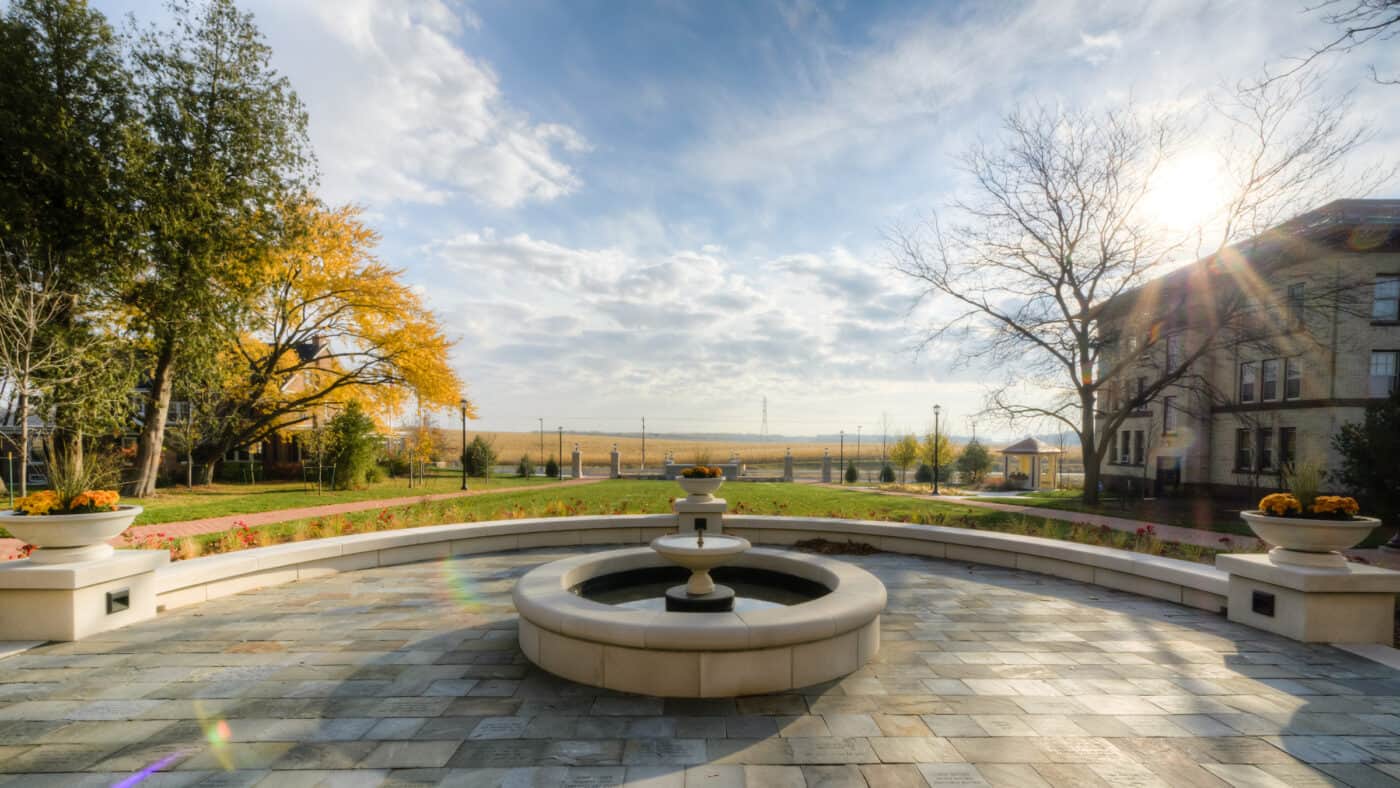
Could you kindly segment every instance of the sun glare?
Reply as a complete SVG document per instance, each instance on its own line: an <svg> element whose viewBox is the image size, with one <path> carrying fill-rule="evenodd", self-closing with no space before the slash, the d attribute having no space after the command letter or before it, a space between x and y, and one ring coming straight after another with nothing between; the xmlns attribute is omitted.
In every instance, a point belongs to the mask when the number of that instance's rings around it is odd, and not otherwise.
<svg viewBox="0 0 1400 788"><path fill-rule="evenodd" d="M1143 205L1147 218L1172 233L1189 233L1210 222L1225 200L1224 183L1218 160L1206 152L1194 151L1182 154L1164 165L1155 176Z"/></svg>

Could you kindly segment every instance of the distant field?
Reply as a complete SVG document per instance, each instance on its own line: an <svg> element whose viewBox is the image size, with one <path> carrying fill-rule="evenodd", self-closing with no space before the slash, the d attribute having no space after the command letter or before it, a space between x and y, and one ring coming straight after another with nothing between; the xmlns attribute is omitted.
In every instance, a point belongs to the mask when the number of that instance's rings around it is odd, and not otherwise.
<svg viewBox="0 0 1400 788"><path fill-rule="evenodd" d="M698 455L707 454L707 462L722 463L728 459L731 451L737 452L746 464L781 462L788 444L775 441L770 443L659 438L648 437L646 441L646 461L648 466L661 464L667 451L672 451L678 463L696 462ZM638 437L617 437L593 434L577 435L564 432L564 456L568 457L575 442L579 443L587 465L605 465L615 442L621 452L623 465L635 467L641 463L642 440ZM501 464L513 463L526 453L538 461L540 453L540 433L500 432L480 432L494 441ZM796 461L820 460L824 448L829 448L834 457L838 452L840 443L792 443L790 447ZM544 454L546 458L559 452L559 432L546 431L544 435ZM862 442L862 457L879 457L878 439L872 447L869 441ZM855 442L847 441L847 455L854 457Z"/></svg>
<svg viewBox="0 0 1400 788"><path fill-rule="evenodd" d="M660 438L648 437L646 441L646 461L648 466L661 465L667 451L673 452L678 463L693 463L702 454L707 454L707 462L724 463L732 452L737 452L745 463L750 465L780 463L789 447L796 462L819 462L826 448L834 458L841 452L840 441L784 443L780 438L769 442ZM580 444L585 464L591 466L606 465L612 446L617 443L624 467L634 468L640 465L642 441L636 436L622 437L593 434L580 435L564 432L564 457L568 458L575 442ZM535 460L540 460L540 435L536 432L480 432L494 441L501 465L514 464L526 452ZM881 451L878 434L873 441L867 436L860 442L860 454L863 464L878 460ZM559 432L546 431L544 435L544 458L559 454ZM845 456L848 460L856 458L856 439L849 435L845 444ZM1075 447L1066 450L1066 459L1078 465L1079 449ZM887 440L887 449L893 444L895 435ZM1001 457L993 451L999 467Z"/></svg>

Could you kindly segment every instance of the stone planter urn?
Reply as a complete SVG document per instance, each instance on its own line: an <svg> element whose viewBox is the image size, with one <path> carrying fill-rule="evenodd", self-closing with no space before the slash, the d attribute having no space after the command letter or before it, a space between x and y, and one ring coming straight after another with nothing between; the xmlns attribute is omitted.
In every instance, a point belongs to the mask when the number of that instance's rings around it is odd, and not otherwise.
<svg viewBox="0 0 1400 788"><path fill-rule="evenodd" d="M1336 520L1273 516L1257 511L1244 511L1241 516L1259 538L1274 547L1269 551L1269 558L1275 564L1317 568L1346 568L1348 562L1340 551L1353 547L1363 541L1380 522L1377 518L1357 516L1350 520Z"/></svg>
<svg viewBox="0 0 1400 788"><path fill-rule="evenodd" d="M32 564L60 564L100 560L112 556L115 549L107 542L127 529L143 510L139 505L120 505L115 511L52 515L20 515L10 511L0 512L0 526L16 537L38 548L28 557Z"/></svg>
<svg viewBox="0 0 1400 788"><path fill-rule="evenodd" d="M724 482L724 477L700 478L689 478L680 476L675 479L689 496L695 498L711 498Z"/></svg>

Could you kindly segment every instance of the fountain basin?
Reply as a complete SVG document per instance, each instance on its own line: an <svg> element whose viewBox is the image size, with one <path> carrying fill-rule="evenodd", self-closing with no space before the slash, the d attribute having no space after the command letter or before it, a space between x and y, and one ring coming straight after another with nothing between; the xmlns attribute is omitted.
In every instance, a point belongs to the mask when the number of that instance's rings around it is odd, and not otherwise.
<svg viewBox="0 0 1400 788"><path fill-rule="evenodd" d="M690 578L686 584L685 591L692 596L702 596L716 592L716 586L708 571L726 563L751 548L750 541L739 537L716 535L704 540L692 535L677 535L659 536L650 543L651 548L669 561L692 571Z"/></svg>
<svg viewBox="0 0 1400 788"><path fill-rule="evenodd" d="M512 596L520 618L520 644L527 658L544 670L579 683L633 693L665 697L728 697L776 692L818 684L852 673L878 653L880 642L879 617L886 604L886 590L877 577L856 566L821 556L756 547L724 562L725 568L761 570L796 577L827 589L827 593L807 602L722 613L671 612L601 603L580 596L572 590L596 579L625 572L672 567L671 562L648 547L579 555L539 566L518 580Z"/></svg>

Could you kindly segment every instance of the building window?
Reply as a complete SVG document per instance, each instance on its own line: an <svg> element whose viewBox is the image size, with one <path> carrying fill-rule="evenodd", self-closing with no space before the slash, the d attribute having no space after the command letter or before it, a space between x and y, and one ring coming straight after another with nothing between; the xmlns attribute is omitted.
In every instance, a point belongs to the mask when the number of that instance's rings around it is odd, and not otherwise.
<svg viewBox="0 0 1400 788"><path fill-rule="evenodd" d="M1284 400L1300 399L1301 394L1301 358L1290 358L1285 360Z"/></svg>
<svg viewBox="0 0 1400 788"><path fill-rule="evenodd" d="M1176 409L1174 404L1176 397L1172 396L1163 397L1163 430L1164 434L1171 433L1175 431L1177 427L1177 418Z"/></svg>
<svg viewBox="0 0 1400 788"><path fill-rule="evenodd" d="M1252 448L1250 438L1250 429L1237 429L1235 445L1235 471L1252 471L1253 465Z"/></svg>
<svg viewBox="0 0 1400 788"><path fill-rule="evenodd" d="M1296 428L1292 427L1284 427L1280 429L1279 442L1279 459L1282 466L1285 467L1290 466L1294 462L1296 455Z"/></svg>
<svg viewBox="0 0 1400 788"><path fill-rule="evenodd" d="M1173 370L1182 362L1182 338L1180 333L1169 335L1166 344L1166 368L1168 371Z"/></svg>
<svg viewBox="0 0 1400 788"><path fill-rule="evenodd" d="M1375 281L1372 315L1372 319L1378 321L1400 321L1400 275L1395 274L1379 275Z"/></svg>
<svg viewBox="0 0 1400 788"><path fill-rule="evenodd" d="M1133 462L1137 465L1143 465L1145 461L1145 434L1143 430L1135 430L1133 434Z"/></svg>
<svg viewBox="0 0 1400 788"><path fill-rule="evenodd" d="M1244 403L1255 402L1258 370L1257 362L1240 363L1239 384L1239 402Z"/></svg>
<svg viewBox="0 0 1400 788"><path fill-rule="evenodd" d="M1372 351L1370 363L1369 392L1370 397L1387 397L1397 385L1397 357L1400 357L1400 351Z"/></svg>
<svg viewBox="0 0 1400 788"><path fill-rule="evenodd" d="M1279 359L1268 359L1261 362L1261 374L1260 397L1261 401L1270 401L1278 399Z"/></svg>
<svg viewBox="0 0 1400 788"><path fill-rule="evenodd" d="M1273 470L1273 430L1268 428L1256 430L1258 467L1261 470Z"/></svg>
<svg viewBox="0 0 1400 788"><path fill-rule="evenodd" d="M1123 429L1120 433L1120 453L1119 455L1120 463L1127 464L1130 462L1130 444L1131 432Z"/></svg>
<svg viewBox="0 0 1400 788"><path fill-rule="evenodd" d="M1304 314L1304 284L1300 283L1288 286L1286 293L1286 303L1287 317L1294 322L1301 322Z"/></svg>

